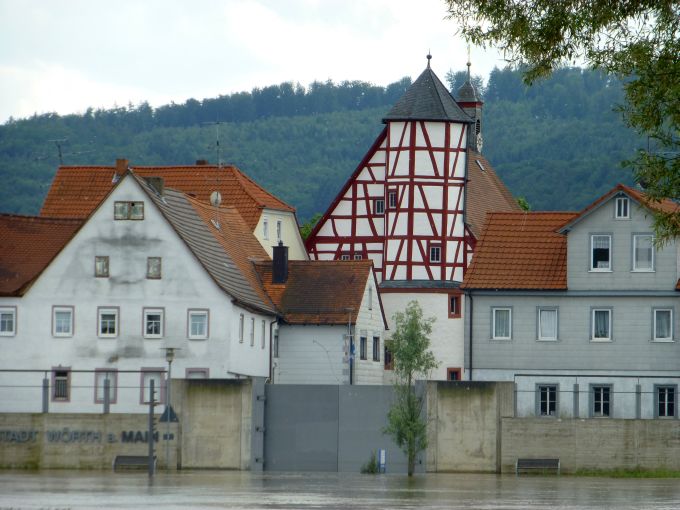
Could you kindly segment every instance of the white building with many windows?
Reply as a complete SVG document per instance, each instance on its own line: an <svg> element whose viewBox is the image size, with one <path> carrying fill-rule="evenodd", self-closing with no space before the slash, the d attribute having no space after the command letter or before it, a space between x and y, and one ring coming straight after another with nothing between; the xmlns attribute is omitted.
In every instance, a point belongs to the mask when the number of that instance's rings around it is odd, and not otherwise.
<svg viewBox="0 0 680 510"><path fill-rule="evenodd" d="M680 353L677 316L680 270L678 245L674 241L660 248L654 244L652 211L656 210L675 212L679 206L673 202L649 203L643 192L620 184L580 213L537 212L490 214L464 285L471 315L466 322L466 366L472 380L514 381L516 388L517 415L573 418L677 418Z"/></svg>

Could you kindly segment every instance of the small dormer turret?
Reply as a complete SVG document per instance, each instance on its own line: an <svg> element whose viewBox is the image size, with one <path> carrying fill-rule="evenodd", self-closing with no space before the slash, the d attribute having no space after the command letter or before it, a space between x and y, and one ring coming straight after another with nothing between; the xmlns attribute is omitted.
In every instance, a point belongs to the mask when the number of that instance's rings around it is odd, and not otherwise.
<svg viewBox="0 0 680 510"><path fill-rule="evenodd" d="M482 109L483 103L477 91L472 83L470 69L471 63L468 58L467 67L467 78L464 84L458 90L456 94L458 104L463 110L474 122L471 127L471 132L468 136L468 147L478 152L482 152Z"/></svg>

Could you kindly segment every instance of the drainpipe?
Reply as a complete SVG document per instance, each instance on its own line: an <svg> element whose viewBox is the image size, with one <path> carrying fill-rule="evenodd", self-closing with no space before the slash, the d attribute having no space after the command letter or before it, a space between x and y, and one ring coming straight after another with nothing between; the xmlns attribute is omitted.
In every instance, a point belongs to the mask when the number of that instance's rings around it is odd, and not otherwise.
<svg viewBox="0 0 680 510"><path fill-rule="evenodd" d="M473 366L473 298L472 293L469 293L470 302L469 311L469 358L469 368L468 379L472 382Z"/></svg>
<svg viewBox="0 0 680 510"><path fill-rule="evenodd" d="M270 332L269 359L269 380L270 384L274 384L273 377L273 325L278 323L278 318L271 322L270 323L269 328Z"/></svg>

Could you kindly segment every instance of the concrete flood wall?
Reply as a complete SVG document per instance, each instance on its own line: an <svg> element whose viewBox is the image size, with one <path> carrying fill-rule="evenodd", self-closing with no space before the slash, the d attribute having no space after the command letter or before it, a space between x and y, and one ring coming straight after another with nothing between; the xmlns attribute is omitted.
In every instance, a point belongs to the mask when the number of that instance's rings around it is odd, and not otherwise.
<svg viewBox="0 0 680 510"><path fill-rule="evenodd" d="M514 472L517 458L559 458L562 472L568 473L583 469L605 470L616 469L639 469L648 470L659 469L680 470L680 422L676 420L596 419L510 418L503 418L502 423L502 472Z"/></svg>
<svg viewBox="0 0 680 510"><path fill-rule="evenodd" d="M428 382L428 433L427 470L431 472L499 472L501 464L501 419L514 414L514 384L509 382L505 383L459 381L455 382Z"/></svg>

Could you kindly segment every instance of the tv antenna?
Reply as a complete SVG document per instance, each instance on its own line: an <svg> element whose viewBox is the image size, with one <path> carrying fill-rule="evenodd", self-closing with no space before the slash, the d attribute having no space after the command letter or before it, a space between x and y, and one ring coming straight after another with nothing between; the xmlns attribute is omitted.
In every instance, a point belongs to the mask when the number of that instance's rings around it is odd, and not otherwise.
<svg viewBox="0 0 680 510"><path fill-rule="evenodd" d="M215 145L217 157L218 168L222 168L221 148L220 141L220 125L224 122L218 121L211 122L204 122L201 124L208 125L214 125L216 129L216 140Z"/></svg>
<svg viewBox="0 0 680 510"><path fill-rule="evenodd" d="M64 156L79 155L97 152L95 149L80 151L63 152L63 146L68 143L68 138L61 138L59 139L51 139L47 142L54 143L57 149L59 164L61 167L64 163ZM47 159L47 156L39 156L34 159L37 160ZM95 143L94 140L89 143L89 145L93 145Z"/></svg>

